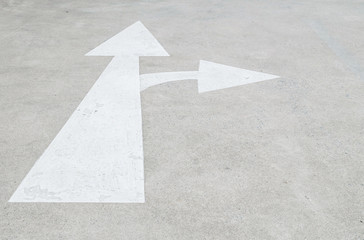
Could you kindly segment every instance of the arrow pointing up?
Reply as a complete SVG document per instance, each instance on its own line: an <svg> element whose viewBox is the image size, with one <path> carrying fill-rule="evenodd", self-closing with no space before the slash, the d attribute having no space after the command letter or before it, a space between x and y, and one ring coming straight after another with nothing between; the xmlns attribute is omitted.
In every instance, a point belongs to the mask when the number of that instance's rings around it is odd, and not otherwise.
<svg viewBox="0 0 364 240"><path fill-rule="evenodd" d="M115 56L55 138L35 164L11 198L10 202L144 202L144 184L142 126L139 73L139 56L168 56L168 54L158 42L141 23L137 22L120 33L105 42L86 55L93 56Z"/></svg>
<svg viewBox="0 0 364 240"><path fill-rule="evenodd" d="M91 51L86 54L86 56L170 56L165 50L148 30L140 21L138 21L124 30L103 43Z"/></svg>

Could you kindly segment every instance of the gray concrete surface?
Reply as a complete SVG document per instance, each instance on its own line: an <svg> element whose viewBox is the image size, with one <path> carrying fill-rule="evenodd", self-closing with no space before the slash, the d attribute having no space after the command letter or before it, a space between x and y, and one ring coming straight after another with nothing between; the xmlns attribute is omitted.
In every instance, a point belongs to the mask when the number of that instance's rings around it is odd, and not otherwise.
<svg viewBox="0 0 364 240"><path fill-rule="evenodd" d="M262 1L224 0L174 1L153 0L147 1L43 1L1 0L0 8L0 239L253 239L337 239L364 240L364 27L364 2L359 0L337 1ZM141 73L179 70L196 70L200 59L282 76L282 78L204 94L197 93L195 80L169 83L151 88L142 93L146 204L81 204L7 203L10 197L34 163L58 132L109 62L109 57L87 57L83 55L102 42L138 20L142 21L172 56L141 58Z"/></svg>

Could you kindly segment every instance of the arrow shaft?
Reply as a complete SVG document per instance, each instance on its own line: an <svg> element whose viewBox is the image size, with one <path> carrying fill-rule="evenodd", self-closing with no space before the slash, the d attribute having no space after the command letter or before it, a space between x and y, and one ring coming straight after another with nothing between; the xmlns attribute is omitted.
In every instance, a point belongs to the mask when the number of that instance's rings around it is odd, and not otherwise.
<svg viewBox="0 0 364 240"><path fill-rule="evenodd" d="M33 167L15 193L10 201L48 202L144 202L144 183L143 160L142 127L140 100L139 67L139 57L114 57L110 63L58 134Z"/></svg>
<svg viewBox="0 0 364 240"><path fill-rule="evenodd" d="M198 79L198 71L184 71L182 72L164 72L158 73L144 74L140 75L140 90L142 91L150 87L168 82L170 82L184 80Z"/></svg>

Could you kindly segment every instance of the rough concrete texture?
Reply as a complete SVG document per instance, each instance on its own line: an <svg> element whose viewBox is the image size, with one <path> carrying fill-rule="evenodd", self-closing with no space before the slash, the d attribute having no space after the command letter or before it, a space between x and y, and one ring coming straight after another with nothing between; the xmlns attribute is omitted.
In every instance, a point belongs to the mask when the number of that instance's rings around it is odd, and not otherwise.
<svg viewBox="0 0 364 240"><path fill-rule="evenodd" d="M128 1L49 1L1 0L0 6L0 239L274 239L364 239L364 2L353 0L268 1L210 0L166 1L162 0ZM200 59L281 76L283 78L198 95L196 81L175 82L153 87L142 93L146 204L7 203L9 198L35 162L55 136L110 61L110 57L84 57L85 53L138 20L142 21L169 53L171 57L141 57L141 73L165 71L197 70Z"/></svg>

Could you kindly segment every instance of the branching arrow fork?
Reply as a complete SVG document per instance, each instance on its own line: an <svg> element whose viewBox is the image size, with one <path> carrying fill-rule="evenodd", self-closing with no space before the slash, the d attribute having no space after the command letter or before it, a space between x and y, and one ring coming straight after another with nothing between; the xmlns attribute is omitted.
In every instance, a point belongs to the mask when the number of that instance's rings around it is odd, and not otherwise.
<svg viewBox="0 0 364 240"><path fill-rule="evenodd" d="M276 78L277 76L236 68L220 64L204 61L200 62L199 71L146 74L139 76L139 56L169 56L167 52L144 26L141 22L137 22L89 52L86 56L113 56L112 60L66 123L23 180L9 201L14 202L100 202L141 203L145 202L144 191L144 182L142 124L140 91L152 86L166 82L191 79L197 79L199 92L206 92L264 80Z"/></svg>

